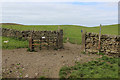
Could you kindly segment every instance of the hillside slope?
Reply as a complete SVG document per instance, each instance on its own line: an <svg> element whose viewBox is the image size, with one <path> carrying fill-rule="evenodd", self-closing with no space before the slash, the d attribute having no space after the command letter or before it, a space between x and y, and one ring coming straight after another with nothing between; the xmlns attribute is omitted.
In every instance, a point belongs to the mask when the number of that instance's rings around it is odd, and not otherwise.
<svg viewBox="0 0 120 80"><path fill-rule="evenodd" d="M87 30L85 31L90 32L99 33L99 27L86 27L73 25L5 25L3 23L2 27L5 28L7 28L19 30L57 30L58 28L58 26L59 26L61 27L59 28L64 30L64 43L68 37L69 38L69 42L74 43L80 44L81 42L81 30ZM105 26L102 26L101 31L102 35L103 34L118 35L118 25L109 25Z"/></svg>

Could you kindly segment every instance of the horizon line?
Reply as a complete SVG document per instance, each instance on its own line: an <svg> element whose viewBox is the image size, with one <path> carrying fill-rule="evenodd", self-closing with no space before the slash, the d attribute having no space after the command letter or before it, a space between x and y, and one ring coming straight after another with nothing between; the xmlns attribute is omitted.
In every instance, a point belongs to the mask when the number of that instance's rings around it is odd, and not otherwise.
<svg viewBox="0 0 120 80"><path fill-rule="evenodd" d="M4 23L0 23L0 25L3 24L7 24L20 25L73 25L86 27L98 27L100 25L93 26L89 26L78 24L29 24L17 23L10 23L2 22ZM114 23L116 24L103 24L105 25L100 24L103 26L115 25L119 25L119 23Z"/></svg>

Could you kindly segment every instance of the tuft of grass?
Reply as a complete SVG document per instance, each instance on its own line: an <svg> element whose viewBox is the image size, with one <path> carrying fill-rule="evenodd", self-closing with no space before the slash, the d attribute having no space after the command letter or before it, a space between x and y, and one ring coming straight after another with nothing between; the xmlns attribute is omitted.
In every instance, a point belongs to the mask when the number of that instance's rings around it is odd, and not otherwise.
<svg viewBox="0 0 120 80"><path fill-rule="evenodd" d="M67 75L71 69L70 67L65 66L63 67L62 67L59 73L60 77L61 78L65 78L66 75L67 77Z"/></svg>
<svg viewBox="0 0 120 80"><path fill-rule="evenodd" d="M83 52L80 53L85 54L87 53L83 51Z"/></svg>
<svg viewBox="0 0 120 80"><path fill-rule="evenodd" d="M99 52L101 53L96 53L99 55L104 55L106 54Z"/></svg>
<svg viewBox="0 0 120 80"><path fill-rule="evenodd" d="M41 77L37 79L39 80L50 80L44 76L40 76Z"/></svg>
<svg viewBox="0 0 120 80"><path fill-rule="evenodd" d="M30 52L38 52L35 50L30 50L30 48L28 48L27 51Z"/></svg>

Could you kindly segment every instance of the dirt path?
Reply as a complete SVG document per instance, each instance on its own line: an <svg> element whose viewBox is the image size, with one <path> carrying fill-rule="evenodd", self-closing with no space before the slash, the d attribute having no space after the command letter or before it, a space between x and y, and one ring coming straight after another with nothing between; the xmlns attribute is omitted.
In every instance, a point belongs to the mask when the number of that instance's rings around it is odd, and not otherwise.
<svg viewBox="0 0 120 80"><path fill-rule="evenodd" d="M75 65L75 62L78 61L82 63L89 61L96 58L100 57L101 56L90 54L92 55L86 55L81 53L81 46L79 45L67 43L64 44L64 49L56 51L57 50L42 50L38 52L27 52L27 50L26 48L22 49L5 50L2 51L2 57L3 77L10 78L16 78L21 77L26 78L24 77L35 78L41 78L39 77L44 76L48 78L59 78L59 71L61 67L66 65L69 66Z"/></svg>

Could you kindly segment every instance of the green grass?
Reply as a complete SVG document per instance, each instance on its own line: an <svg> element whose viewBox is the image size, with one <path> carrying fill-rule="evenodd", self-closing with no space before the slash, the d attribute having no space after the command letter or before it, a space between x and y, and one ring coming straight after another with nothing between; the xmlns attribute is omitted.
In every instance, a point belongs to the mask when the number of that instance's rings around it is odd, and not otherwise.
<svg viewBox="0 0 120 80"><path fill-rule="evenodd" d="M39 80L49 80L44 76L40 76L41 77L37 79Z"/></svg>
<svg viewBox="0 0 120 80"><path fill-rule="evenodd" d="M99 31L99 27L85 27L81 26L69 25L60 25L60 29L63 29L64 31L64 42L66 42L67 38L69 38L69 42L79 44L81 44L81 29L88 31L86 32L91 32L98 33ZM50 31L56 30L58 29L58 25L2 25L3 28L7 28L14 29L22 31L23 30L52 30ZM16 47L17 48L21 48L22 46L22 49L25 45L25 48L28 44L27 41L21 41L11 38L9 38L3 37L3 40L1 41L7 40L7 39L11 41L11 42L7 44L3 44L3 48L5 49L9 48L7 49L12 49ZM118 25L110 25L106 26L102 26L102 31L101 29L102 34L105 34L118 35Z"/></svg>
<svg viewBox="0 0 120 80"><path fill-rule="evenodd" d="M82 64L78 63L74 66L70 67L66 67L66 66L61 68L60 72L59 73L60 78L69 78L71 80L71 79L73 80L77 78L118 78L118 58L109 58L105 56L102 56L104 57L97 59L99 60L93 61L91 61L87 63Z"/></svg>
<svg viewBox="0 0 120 80"><path fill-rule="evenodd" d="M81 42L81 29L86 30L88 32L100 33L99 32L99 27L85 27L81 26L69 25L60 25L60 29L63 29L64 31L64 43L66 41L67 37L69 38L69 42L74 43L80 44ZM58 29L58 25L2 25L3 28L7 28L19 30L52 30L50 31L54 30L57 30ZM101 33L104 34L118 35L118 25L109 25L107 26L102 26L102 28Z"/></svg>
<svg viewBox="0 0 120 80"><path fill-rule="evenodd" d="M22 48L27 48L28 46L28 41L22 40L21 40L14 38L2 37L2 49L9 49ZM8 41L6 40L10 41L8 43L4 43L4 41Z"/></svg>

